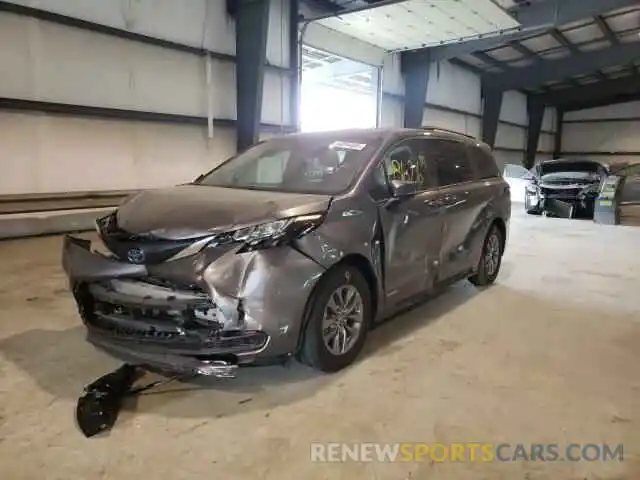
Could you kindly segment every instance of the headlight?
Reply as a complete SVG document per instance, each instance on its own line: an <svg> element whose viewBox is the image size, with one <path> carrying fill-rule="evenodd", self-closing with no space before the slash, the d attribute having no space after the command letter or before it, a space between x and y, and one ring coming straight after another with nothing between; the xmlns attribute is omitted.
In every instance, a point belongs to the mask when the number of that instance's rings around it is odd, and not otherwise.
<svg viewBox="0 0 640 480"><path fill-rule="evenodd" d="M303 236L318 227L324 221L324 214L320 213L289 218L246 227L230 232L218 235L212 240L212 245L217 245L238 243L242 243L243 246L238 253L242 253L253 250L274 247Z"/></svg>
<svg viewBox="0 0 640 480"><path fill-rule="evenodd" d="M529 184L525 185L525 191L530 194L534 194L536 193L538 188L536 184Z"/></svg>

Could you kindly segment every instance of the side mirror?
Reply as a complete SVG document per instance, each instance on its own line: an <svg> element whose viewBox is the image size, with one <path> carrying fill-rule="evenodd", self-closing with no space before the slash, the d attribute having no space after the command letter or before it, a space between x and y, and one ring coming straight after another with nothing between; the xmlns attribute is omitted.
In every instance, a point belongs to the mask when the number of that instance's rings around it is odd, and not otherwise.
<svg viewBox="0 0 640 480"><path fill-rule="evenodd" d="M413 196L418 193L418 187L416 183L411 182L407 182L399 180L392 180L390 183L392 193L395 198L405 198Z"/></svg>

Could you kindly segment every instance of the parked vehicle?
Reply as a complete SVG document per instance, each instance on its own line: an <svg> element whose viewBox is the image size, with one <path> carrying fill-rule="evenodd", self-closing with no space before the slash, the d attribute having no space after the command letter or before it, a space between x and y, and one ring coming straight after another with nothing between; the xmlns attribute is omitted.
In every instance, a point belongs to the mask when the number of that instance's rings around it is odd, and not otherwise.
<svg viewBox="0 0 640 480"><path fill-rule="evenodd" d="M417 129L376 129L297 134L264 141L219 165L190 184L142 192L125 201L115 212L98 220L99 242L68 236L64 242L63 263L90 342L122 360L168 372L193 372L205 375L226 376L239 365L264 363L292 356L321 371L334 372L354 362L372 324L418 301L436 288L467 277L479 287L493 283L498 274L507 236L510 213L509 191L487 146L469 137L435 128Z"/></svg>
<svg viewBox="0 0 640 480"><path fill-rule="evenodd" d="M582 216L593 217L595 199L598 195L602 182L608 173L607 167L601 163L589 160L577 159L553 159L536 164L527 178L528 182L525 188L525 211L530 214L547 214L572 218L576 216Z"/></svg>
<svg viewBox="0 0 640 480"><path fill-rule="evenodd" d="M616 210L617 223L625 225L640 225L640 163L636 163L619 168L612 172L605 182L614 186L615 190L609 193L601 191L598 200L603 207L607 203Z"/></svg>

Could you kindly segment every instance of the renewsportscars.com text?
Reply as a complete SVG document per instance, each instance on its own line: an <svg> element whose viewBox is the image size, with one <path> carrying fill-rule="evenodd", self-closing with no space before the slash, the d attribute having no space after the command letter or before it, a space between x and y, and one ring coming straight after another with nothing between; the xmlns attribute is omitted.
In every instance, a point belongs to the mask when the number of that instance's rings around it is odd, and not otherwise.
<svg viewBox="0 0 640 480"><path fill-rule="evenodd" d="M584 443L571 443L564 445L553 443L478 443L474 442L445 444L441 443L427 443L406 442L400 443L312 443L310 453L312 462L419 462L423 461L436 462L516 462L521 461L562 462L566 461L573 462L585 461L589 462L624 461L624 448L622 444Z"/></svg>

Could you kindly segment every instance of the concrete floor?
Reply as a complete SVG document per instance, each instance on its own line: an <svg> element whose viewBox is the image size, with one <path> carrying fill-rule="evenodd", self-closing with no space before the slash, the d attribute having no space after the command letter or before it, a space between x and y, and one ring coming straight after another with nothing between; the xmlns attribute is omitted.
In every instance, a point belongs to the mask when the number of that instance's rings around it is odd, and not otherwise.
<svg viewBox="0 0 640 480"><path fill-rule="evenodd" d="M102 438L86 439L75 429L73 415L76 398L84 384L118 365L86 344L59 265L60 237L0 242L0 479L193 479L198 478L349 479L602 479L640 479L640 257L637 252L640 230L632 227L602 227L586 222L530 217L517 213L512 224L510 242L498 284L482 292L463 281L436 299L380 327L370 337L367 354L356 366L334 375L319 375L299 365L246 370L238 380L215 383L207 388L184 384L144 396L124 411L112 433ZM315 441L338 442L478 442L625 443L625 462L577 462L316 464L309 461L309 443Z"/></svg>

